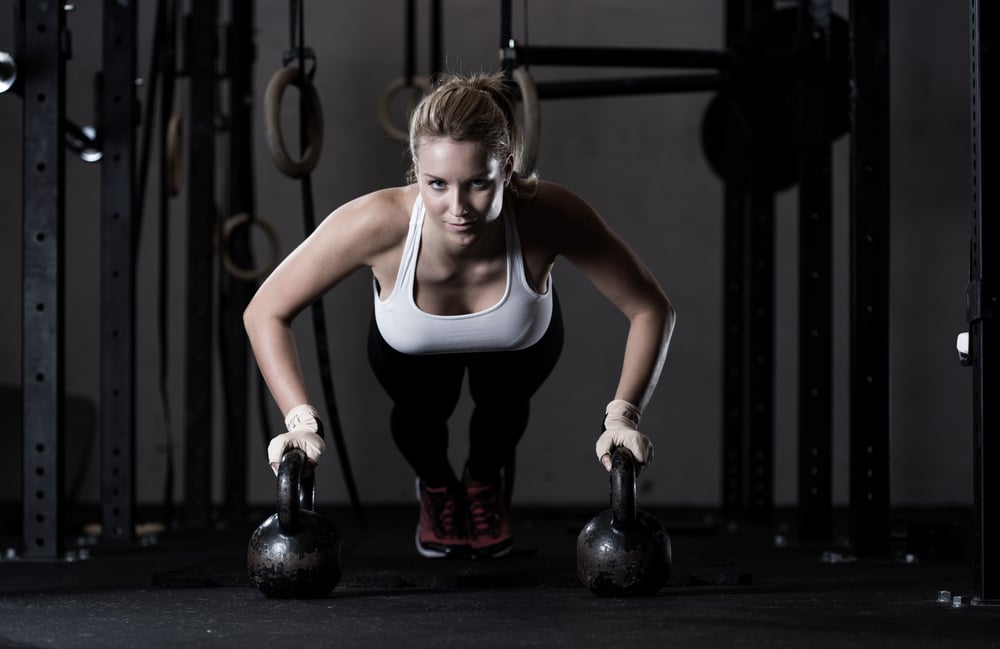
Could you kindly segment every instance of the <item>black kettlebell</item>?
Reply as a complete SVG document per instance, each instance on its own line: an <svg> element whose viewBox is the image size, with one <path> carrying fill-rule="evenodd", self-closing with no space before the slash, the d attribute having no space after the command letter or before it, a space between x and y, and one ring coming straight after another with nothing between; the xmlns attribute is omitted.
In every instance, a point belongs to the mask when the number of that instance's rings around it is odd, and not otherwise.
<svg viewBox="0 0 1000 649"><path fill-rule="evenodd" d="M307 456L301 449L290 449L282 456L277 477L277 512L264 521L253 533L248 544L247 563L251 582L268 597L283 598L321 598L329 594L342 577L341 552L341 538L338 531L330 521L313 511L313 490L303 485L312 485L313 475L303 481L302 474Z"/></svg>
<svg viewBox="0 0 1000 649"><path fill-rule="evenodd" d="M580 533L577 540L577 575L580 581L595 594L601 596L622 596L653 595L666 583L671 571L671 545L669 536L654 516L636 508L635 464L633 455L627 448L619 446L612 450L611 490L611 509L602 512L590 520Z"/></svg>

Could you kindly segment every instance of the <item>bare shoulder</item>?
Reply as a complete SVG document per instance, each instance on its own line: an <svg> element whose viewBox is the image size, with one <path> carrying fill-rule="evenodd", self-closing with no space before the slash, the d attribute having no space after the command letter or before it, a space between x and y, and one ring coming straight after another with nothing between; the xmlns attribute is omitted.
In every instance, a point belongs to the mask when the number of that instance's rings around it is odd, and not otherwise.
<svg viewBox="0 0 1000 649"><path fill-rule="evenodd" d="M417 193L413 186L380 189L358 197L342 205L329 215L317 229L317 235L323 238L335 237L343 244L349 245L366 257L375 256L388 249L392 249L406 239L411 209Z"/></svg>
<svg viewBox="0 0 1000 649"><path fill-rule="evenodd" d="M555 218L563 218L570 217L581 210L591 210L588 204L575 192L566 186L549 181L539 180L534 195L524 201L529 210Z"/></svg>
<svg viewBox="0 0 1000 649"><path fill-rule="evenodd" d="M599 235L606 231L606 225L591 205L578 194L566 186L547 181L539 181L535 195L517 200L518 227L522 232L522 238L528 238L550 248L557 254L563 254L583 241L592 240L595 234Z"/></svg>
<svg viewBox="0 0 1000 649"><path fill-rule="evenodd" d="M575 191L566 186L548 181L539 181L535 192L532 196L518 200L518 213L524 212L530 221L536 222L539 226L561 228L571 225L586 226L588 222L593 225L600 223L601 218L590 204Z"/></svg>
<svg viewBox="0 0 1000 649"><path fill-rule="evenodd" d="M404 236L408 224L411 209L417 193L412 186L380 189L358 197L346 203L331 213L328 219L335 222L339 221L364 230L368 234L389 233L402 229Z"/></svg>

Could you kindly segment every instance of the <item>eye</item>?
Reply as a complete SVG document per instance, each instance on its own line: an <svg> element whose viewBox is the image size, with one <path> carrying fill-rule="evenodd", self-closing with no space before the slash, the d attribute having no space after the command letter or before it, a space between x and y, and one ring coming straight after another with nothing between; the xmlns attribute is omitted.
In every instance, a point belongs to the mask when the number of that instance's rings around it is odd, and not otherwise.
<svg viewBox="0 0 1000 649"><path fill-rule="evenodd" d="M488 187L490 183L487 179L483 178L475 178L470 181L470 186L475 189L480 189Z"/></svg>
<svg viewBox="0 0 1000 649"><path fill-rule="evenodd" d="M433 189L441 189L445 188L445 183L441 180L434 179L428 181L428 185Z"/></svg>

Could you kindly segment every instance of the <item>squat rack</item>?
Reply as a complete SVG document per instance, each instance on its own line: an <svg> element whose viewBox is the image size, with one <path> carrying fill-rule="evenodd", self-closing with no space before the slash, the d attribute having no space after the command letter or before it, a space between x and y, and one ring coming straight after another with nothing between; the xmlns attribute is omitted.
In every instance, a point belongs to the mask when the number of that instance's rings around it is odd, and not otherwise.
<svg viewBox="0 0 1000 649"><path fill-rule="evenodd" d="M724 180L722 508L732 525L773 523L774 423L774 194L781 181L761 176L759 160L774 160L766 151L771 139L790 139L790 175L799 186L799 473L799 535L802 540L830 540L833 532L832 479L832 244L831 138L838 121L848 118L851 136L851 533L855 551L864 557L889 555L889 401L888 288L889 210L887 1L851 2L849 22L850 81L854 89L846 116L835 113L833 43L835 26L828 0L798 0L791 52L759 51L758 32L774 29L775 0L725 0L725 51L643 48L556 47L518 43L513 37L511 0L501 0L500 59L505 71L531 65L672 68L686 71L663 76L591 80L549 81L536 83L538 99L551 99L646 93L717 91L724 105L719 111L743 110L766 94L753 84L784 82L780 74L792 72L792 124L746 125L747 120L721 119L721 148L717 169Z"/></svg>

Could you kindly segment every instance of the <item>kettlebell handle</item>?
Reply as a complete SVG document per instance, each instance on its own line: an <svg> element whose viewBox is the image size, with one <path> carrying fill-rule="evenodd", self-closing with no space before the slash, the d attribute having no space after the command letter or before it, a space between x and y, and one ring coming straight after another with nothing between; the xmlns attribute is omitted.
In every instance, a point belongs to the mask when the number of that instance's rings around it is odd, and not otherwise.
<svg viewBox="0 0 1000 649"><path fill-rule="evenodd" d="M299 532L302 527L301 516L303 488L302 483L302 475L306 459L306 453L300 449L292 448L283 453L279 466L277 480L277 509L279 526L283 533L293 535Z"/></svg>
<svg viewBox="0 0 1000 649"><path fill-rule="evenodd" d="M623 446L616 446L612 451L611 457L612 467L610 476L611 490L612 525L616 528L622 530L627 530L634 526L636 519L636 497L635 464L634 457L630 450Z"/></svg>

